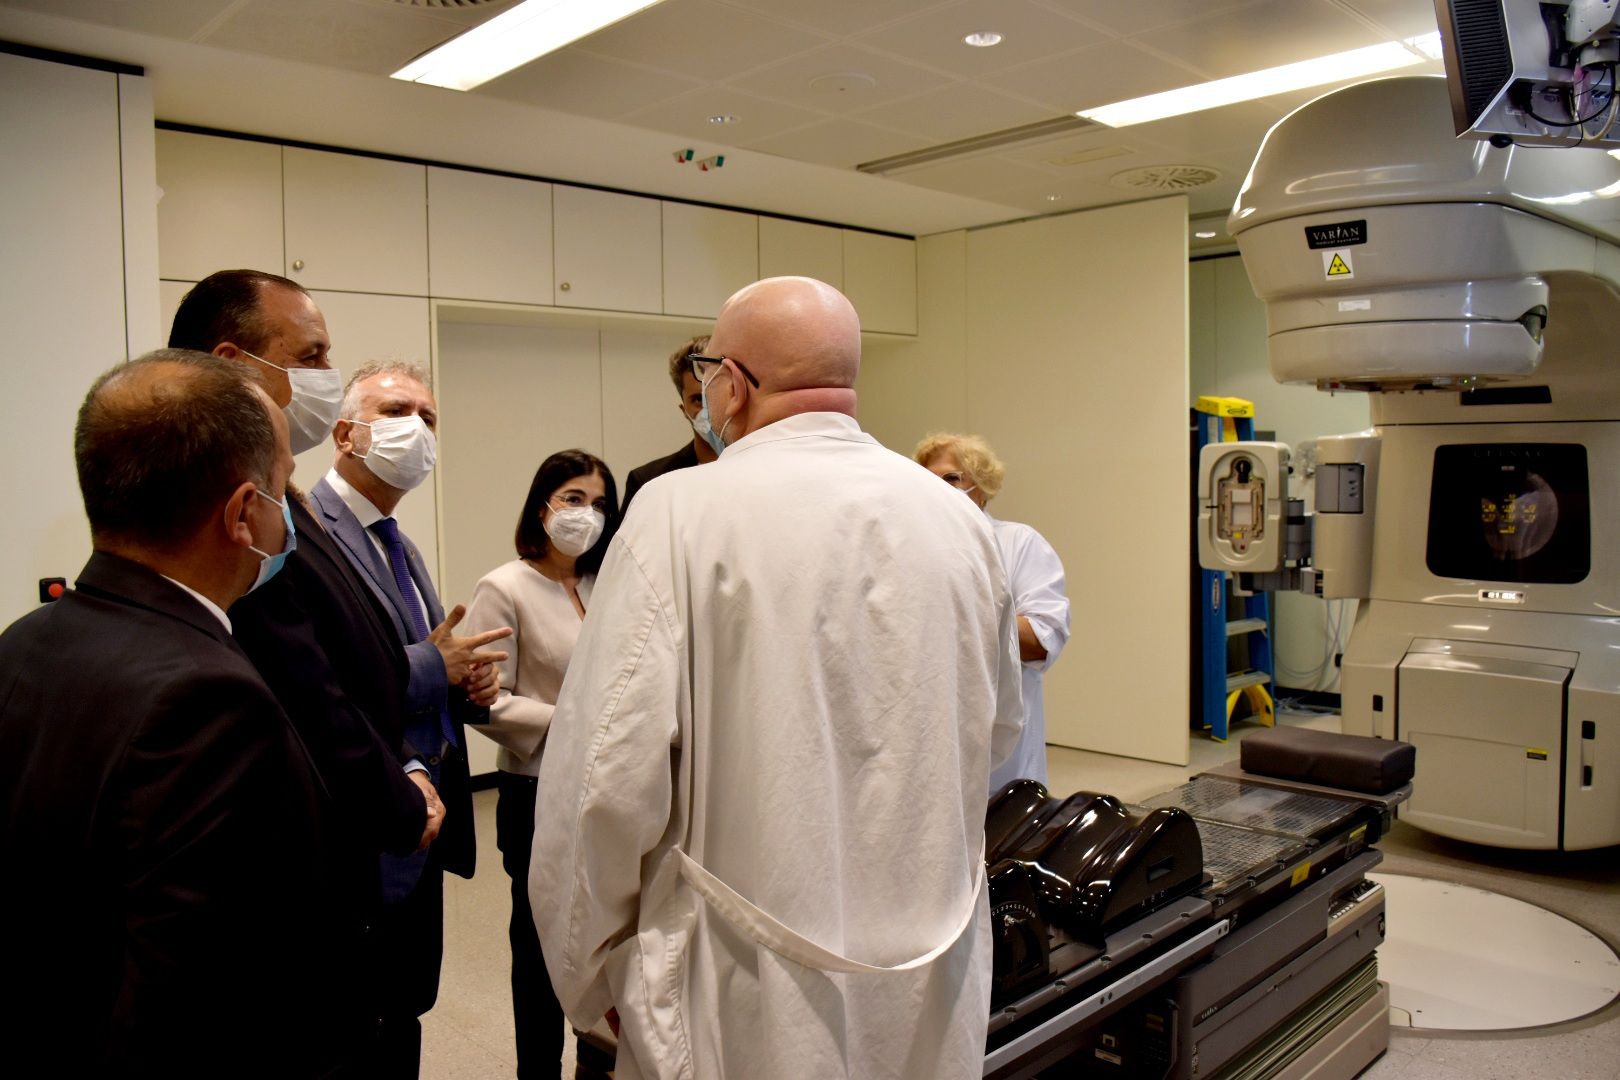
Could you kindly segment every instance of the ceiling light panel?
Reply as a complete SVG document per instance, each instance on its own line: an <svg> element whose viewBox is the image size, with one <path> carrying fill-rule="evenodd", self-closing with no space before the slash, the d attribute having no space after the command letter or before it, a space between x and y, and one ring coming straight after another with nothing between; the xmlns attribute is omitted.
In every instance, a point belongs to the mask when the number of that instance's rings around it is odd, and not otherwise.
<svg viewBox="0 0 1620 1080"><path fill-rule="evenodd" d="M1077 115L1117 128L1220 107L1236 103L1395 70L1427 62L1427 57L1399 41L1380 44L1166 91L1095 108L1077 110Z"/></svg>
<svg viewBox="0 0 1620 1080"><path fill-rule="evenodd" d="M392 78L467 91L657 4L662 0L524 0L516 6L439 46L393 73Z"/></svg>

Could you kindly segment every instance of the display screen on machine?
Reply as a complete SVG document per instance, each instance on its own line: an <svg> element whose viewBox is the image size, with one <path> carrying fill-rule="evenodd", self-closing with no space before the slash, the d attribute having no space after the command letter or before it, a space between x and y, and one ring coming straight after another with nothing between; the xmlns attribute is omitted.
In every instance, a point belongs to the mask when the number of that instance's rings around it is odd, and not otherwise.
<svg viewBox="0 0 1620 1080"><path fill-rule="evenodd" d="M1426 560L1429 570L1438 577L1517 583L1571 584L1584 580L1589 573L1591 548L1588 477L1586 448L1581 444L1505 443L1440 446L1436 449L1430 499Z"/></svg>

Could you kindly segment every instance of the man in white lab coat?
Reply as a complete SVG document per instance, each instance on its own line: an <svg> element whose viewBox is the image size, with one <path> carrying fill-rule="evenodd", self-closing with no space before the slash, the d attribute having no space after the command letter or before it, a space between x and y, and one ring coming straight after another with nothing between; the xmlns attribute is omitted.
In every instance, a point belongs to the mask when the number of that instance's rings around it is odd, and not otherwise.
<svg viewBox="0 0 1620 1080"><path fill-rule="evenodd" d="M712 466L664 475L643 488L607 555L557 708L542 764L530 891L549 970L568 1017L586 1027L614 1006L622 1022L617 1075L752 1080L852 1077L952 1078L982 1074L992 951L982 861L984 793L989 771L1016 743L1022 716L1014 609L985 516L923 469L876 444L854 421L860 332L854 308L832 287L804 278L759 281L728 300L696 372L703 384L704 418L723 452Z"/></svg>

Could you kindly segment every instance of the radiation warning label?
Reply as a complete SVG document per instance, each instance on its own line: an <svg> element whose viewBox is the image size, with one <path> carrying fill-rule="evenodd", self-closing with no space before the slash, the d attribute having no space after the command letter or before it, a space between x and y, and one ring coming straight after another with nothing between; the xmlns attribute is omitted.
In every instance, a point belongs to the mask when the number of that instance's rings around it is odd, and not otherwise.
<svg viewBox="0 0 1620 1080"><path fill-rule="evenodd" d="M1354 272L1351 251L1343 249L1321 251L1325 275L1330 280L1349 280L1354 278Z"/></svg>

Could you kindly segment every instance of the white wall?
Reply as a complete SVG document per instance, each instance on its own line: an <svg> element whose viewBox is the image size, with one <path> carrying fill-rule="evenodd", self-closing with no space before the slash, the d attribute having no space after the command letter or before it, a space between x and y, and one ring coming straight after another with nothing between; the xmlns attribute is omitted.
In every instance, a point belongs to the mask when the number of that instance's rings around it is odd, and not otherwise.
<svg viewBox="0 0 1620 1080"><path fill-rule="evenodd" d="M1256 403L1256 429L1275 432L1275 439L1294 445L1320 436L1361 430L1369 426L1368 395L1352 393L1331 395L1307 386L1278 384L1271 376L1266 348L1265 306L1254 296L1240 258L1235 255L1190 263L1191 340L1189 403L1200 394L1243 397ZM1356 601L1332 603L1294 593L1278 593L1275 608L1278 687L1337 692L1338 684L1329 629L1333 624L1341 628L1337 652L1348 642ZM1291 496L1305 499L1307 510L1314 510L1314 483L1297 473L1291 484Z"/></svg>
<svg viewBox="0 0 1620 1080"><path fill-rule="evenodd" d="M76 411L95 376L147 345L157 317L150 101L142 79L0 53L0 237L0 326L4 326L7 379L0 414L0 460L7 462L0 485L0 547L10 573L0 591L0 627L38 606L38 578L74 578L91 550L71 450ZM140 267L146 276L136 284L126 320L126 265ZM143 226L138 213L125 233L125 199L134 213L144 202L149 220Z"/></svg>
<svg viewBox="0 0 1620 1080"><path fill-rule="evenodd" d="M1177 198L928 237L919 243L920 336L915 342L869 343L859 386L863 426L902 454L929 430L966 429L985 435L1008 465L1007 483L990 510L1001 517L1028 522L1053 543L1065 565L1074 616L1072 643L1045 680L1049 742L1179 764L1188 761L1188 464L1186 458L1187 333L1186 204Z"/></svg>

